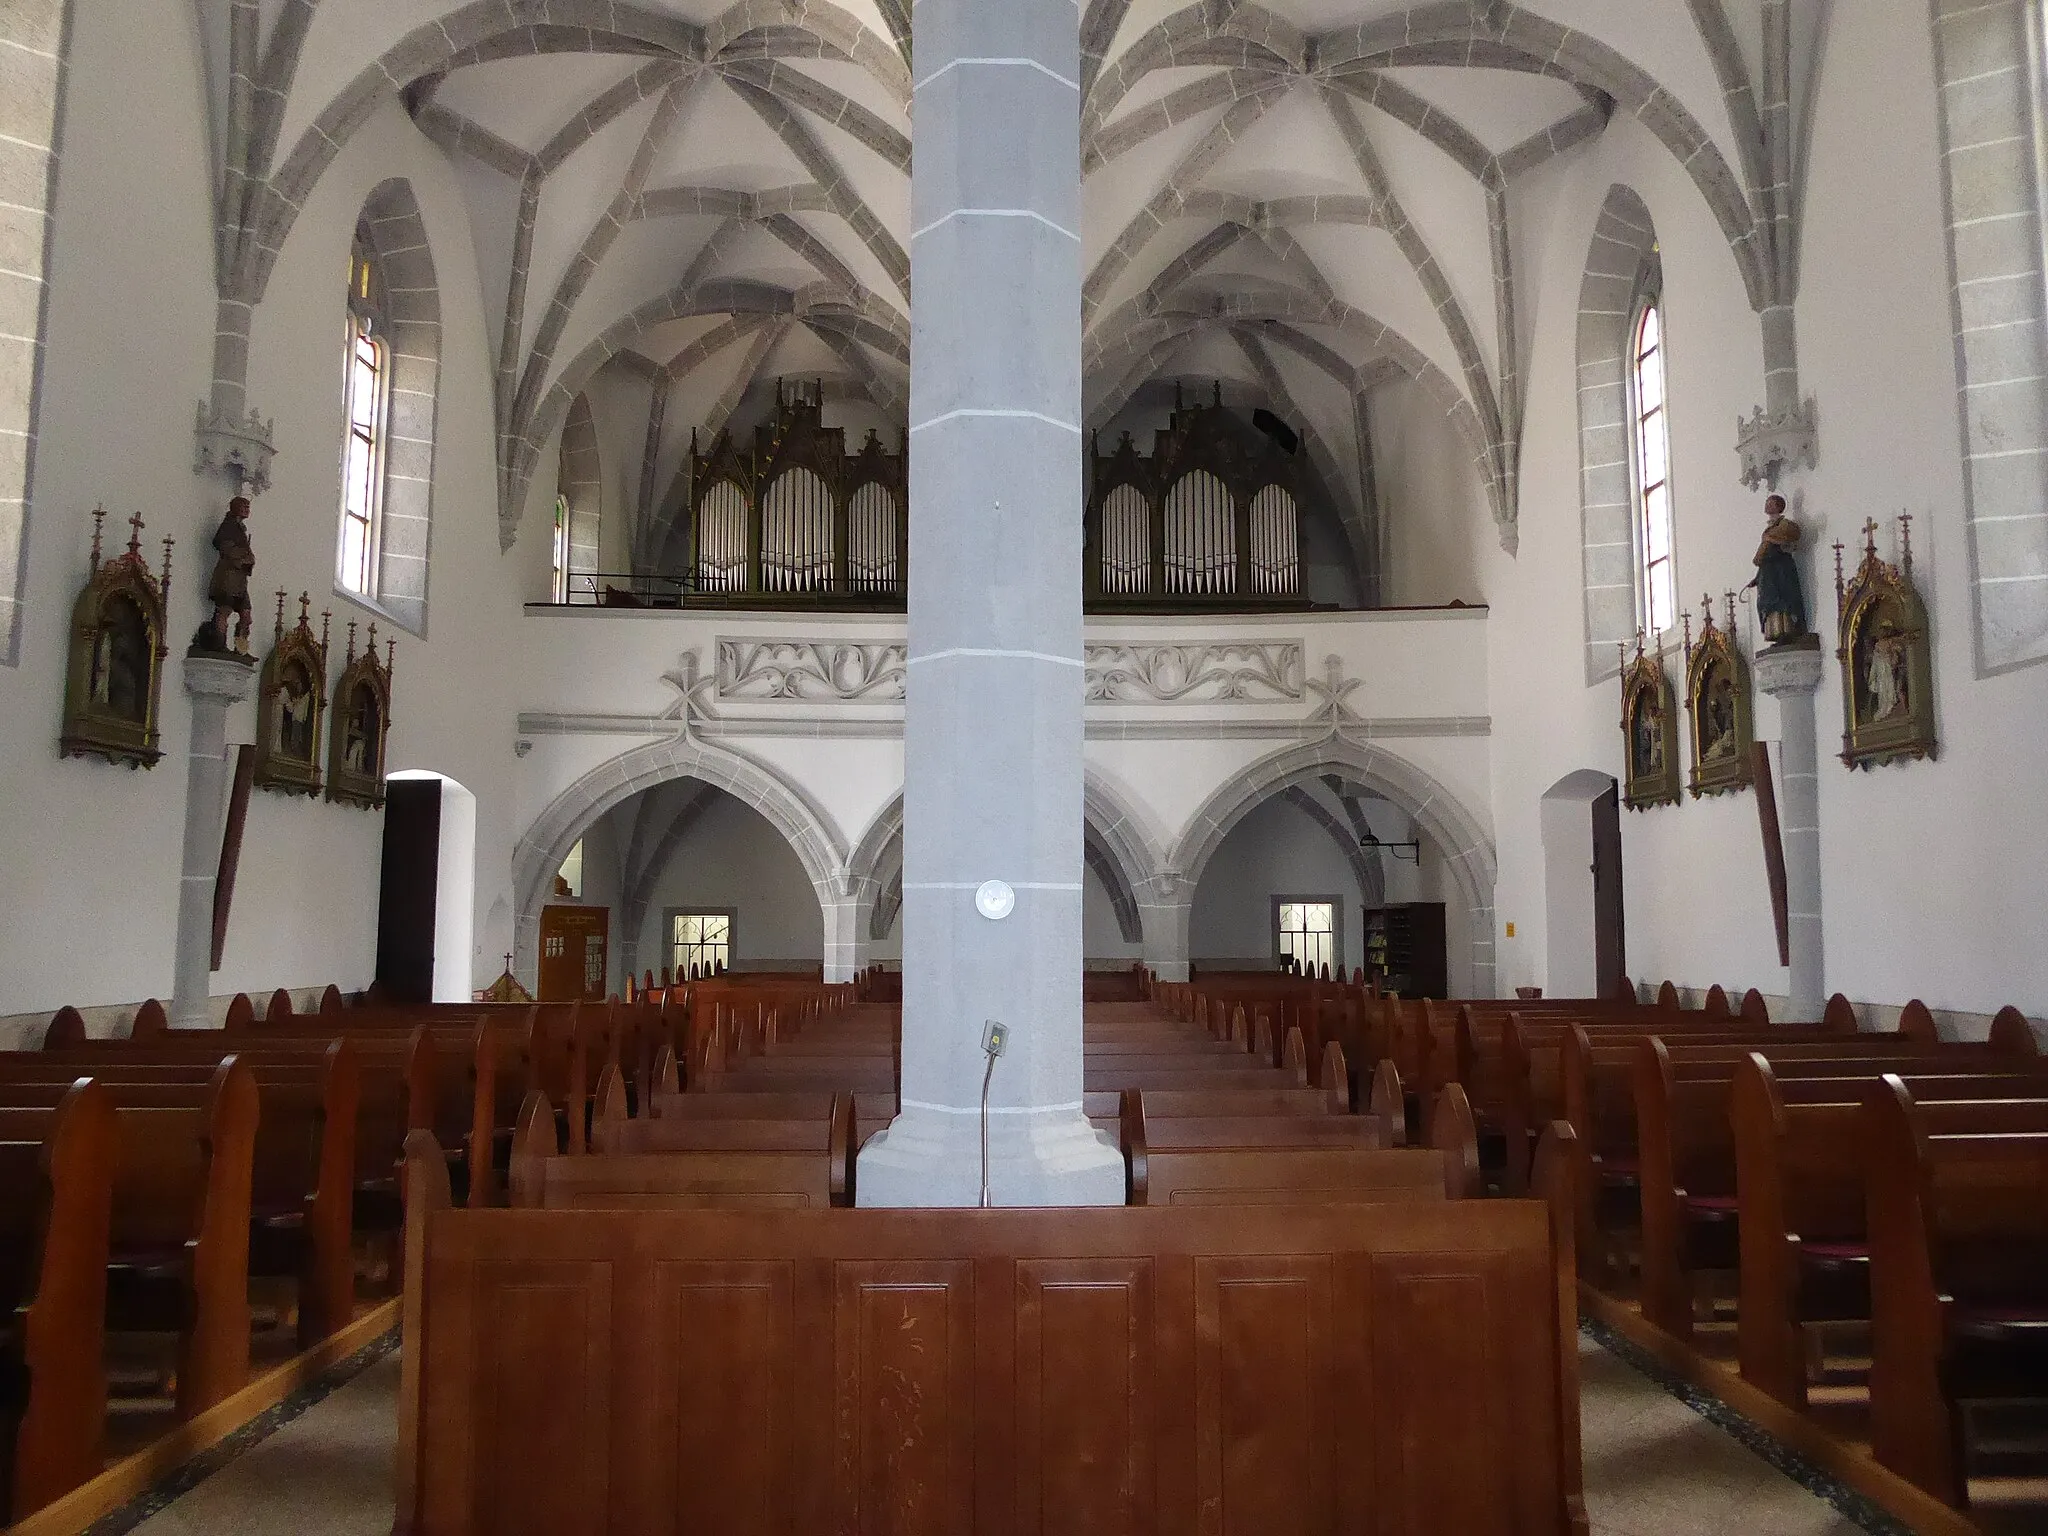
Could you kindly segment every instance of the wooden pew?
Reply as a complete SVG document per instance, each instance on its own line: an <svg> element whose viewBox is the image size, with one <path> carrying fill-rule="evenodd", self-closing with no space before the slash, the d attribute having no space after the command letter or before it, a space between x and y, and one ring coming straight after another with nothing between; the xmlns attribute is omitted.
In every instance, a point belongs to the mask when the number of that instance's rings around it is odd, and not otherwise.
<svg viewBox="0 0 2048 1536"><path fill-rule="evenodd" d="M0 1317L0 1522L12 1524L101 1472L106 1396L103 1342L113 1178L117 1154L115 1112L103 1087L81 1079L51 1108L0 1107Z"/></svg>
<svg viewBox="0 0 2048 1536"><path fill-rule="evenodd" d="M421 1145L406 1264L420 1279L403 1352L397 1529L419 1536L670 1530L1374 1530L1382 1536L1562 1536L1587 1529L1568 1425L1576 1420L1576 1336L1544 1206L1519 1200L1132 1210L519 1212L448 1210L433 1147Z"/></svg>
<svg viewBox="0 0 2048 1536"><path fill-rule="evenodd" d="M246 1383L251 1343L247 1284L254 1147L258 1118L258 1089L250 1069L230 1056L200 1084L105 1083L100 1086L115 1107L113 1176L105 1287L108 1328L178 1334L177 1409L187 1419L228 1398ZM30 1110L49 1110L69 1089L52 1096L27 1083L11 1093L28 1098Z"/></svg>
<svg viewBox="0 0 2048 1536"><path fill-rule="evenodd" d="M1922 1103L1894 1076L1866 1107L1872 1156L1867 1201L1871 1255L1872 1357L1870 1380L1872 1447L1879 1462L1957 1508L1968 1502L1960 1399L2048 1395L2048 1098Z"/></svg>
<svg viewBox="0 0 2048 1536"><path fill-rule="evenodd" d="M1641 1225L1641 1302L1644 1317L1680 1341L1691 1342L1693 1327L1691 1273L1697 1269L1737 1269L1738 1208L1731 1100L1736 1071L1753 1053L1740 1048L1686 1045L1651 1035L1634 1046ZM1790 1043L1769 1047L1768 1060L1779 1078L1840 1076L1845 1070L1874 1078L1887 1071L1913 1072L1995 1067L2012 1062L1986 1045L1917 1047L1880 1037L1830 1037L1820 1043Z"/></svg>
<svg viewBox="0 0 2048 1536"><path fill-rule="evenodd" d="M297 1286L299 1346L307 1349L354 1320L354 1257L351 1241L358 1078L354 1051L345 1041L334 1041L317 1057L235 1056L256 1082L259 1102L252 1156L249 1275L291 1278ZM80 1063L61 1051L0 1056L0 1098L11 1104L54 1103L80 1074L93 1073L123 1104L138 1104L153 1085L196 1092L207 1087L220 1067L220 1057L183 1064Z"/></svg>
<svg viewBox="0 0 2048 1536"><path fill-rule="evenodd" d="M1393 1149L1387 1146L1384 1127L1372 1117L1235 1116L1192 1119L1148 1118L1142 1092L1126 1091L1123 1100L1120 1141L1126 1156L1128 1198L1131 1205L1266 1204L1464 1198L1478 1195L1478 1153L1470 1115L1461 1091L1452 1086L1440 1111L1439 1141L1429 1149Z"/></svg>
<svg viewBox="0 0 2048 1536"><path fill-rule="evenodd" d="M649 1119L640 1135L645 1141L687 1147L674 1150L609 1153L559 1151L553 1107L538 1090L528 1096L515 1137L508 1183L511 1206L522 1209L626 1209L646 1211L722 1205L824 1209L849 1197L853 1149L850 1099L839 1098L829 1119L821 1122ZM753 1135L753 1127L773 1128Z"/></svg>
<svg viewBox="0 0 2048 1536"><path fill-rule="evenodd" d="M1886 1088L1881 1074L1816 1077L1781 1076L1762 1053L1753 1053L1736 1071L1730 1109L1737 1173L1740 1275L1739 1359L1744 1378L1795 1410L1806 1408L1808 1383L1804 1323L1864 1319L1870 1318L1867 1183L1873 1157L1866 1106ZM2048 1077L2035 1073L1960 1070L1901 1078L1909 1092L1924 1102L2028 1097L2048 1093Z"/></svg>

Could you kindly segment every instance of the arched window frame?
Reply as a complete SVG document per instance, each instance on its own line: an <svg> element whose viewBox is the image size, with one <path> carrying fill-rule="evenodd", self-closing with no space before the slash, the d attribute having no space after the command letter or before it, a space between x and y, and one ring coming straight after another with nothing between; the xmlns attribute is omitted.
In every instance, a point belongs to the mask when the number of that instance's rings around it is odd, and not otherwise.
<svg viewBox="0 0 2048 1536"><path fill-rule="evenodd" d="M1675 569L1675 516L1669 423L1668 333L1661 284L1645 284L1631 308L1625 373L1629 431L1631 492L1636 556L1637 609L1642 632L1653 637L1677 626L1678 590Z"/></svg>
<svg viewBox="0 0 2048 1536"><path fill-rule="evenodd" d="M344 363L344 405L340 521L337 549L337 582L344 593L372 600L377 599L386 468L389 443L391 358L388 315L382 265L367 227L360 222L352 243Z"/></svg>

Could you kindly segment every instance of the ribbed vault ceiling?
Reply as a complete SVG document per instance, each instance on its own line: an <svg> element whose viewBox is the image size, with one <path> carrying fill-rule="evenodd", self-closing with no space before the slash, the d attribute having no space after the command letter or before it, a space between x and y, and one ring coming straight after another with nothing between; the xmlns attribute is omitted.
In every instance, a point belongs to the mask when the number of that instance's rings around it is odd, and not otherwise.
<svg viewBox="0 0 2048 1536"><path fill-rule="evenodd" d="M1799 47L1812 58L1827 0L1446 0L1413 8L1390 0L1087 0L1083 10L1086 410L1102 426L1158 380L1226 373L1303 426L1326 484L1360 484L1365 396L1380 382L1406 377L1428 390L1463 436L1496 516L1511 526L1527 325L1517 306L1511 208L1540 166L1601 136L1618 113L1637 117L1687 169L1720 222L1758 308L1789 279L1791 253L1771 249L1757 96L1767 12L1792 4ZM504 510L515 512L570 399L607 368L647 382L655 416L652 488L669 485L692 431L724 425L761 381L799 372L898 421L907 396L911 57L906 0L261 0L264 69L256 88L285 193L317 172L377 99L399 89L418 126L454 160L467 195L497 356ZM1794 111L1810 71L1792 61ZM216 0L246 21L255 0Z"/></svg>

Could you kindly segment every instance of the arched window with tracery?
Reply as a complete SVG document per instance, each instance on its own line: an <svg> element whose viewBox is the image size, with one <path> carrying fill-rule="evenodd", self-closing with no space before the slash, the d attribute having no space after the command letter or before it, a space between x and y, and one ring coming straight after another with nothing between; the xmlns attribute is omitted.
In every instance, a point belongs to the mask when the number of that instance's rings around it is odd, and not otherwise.
<svg viewBox="0 0 2048 1536"><path fill-rule="evenodd" d="M352 245L345 361L346 434L344 439L338 581L345 591L366 597L375 597L390 401L390 349L386 338L389 324L382 267L367 227L360 222Z"/></svg>
<svg viewBox="0 0 2048 1536"><path fill-rule="evenodd" d="M1631 333L1629 388L1638 557L1639 607L1643 629L1653 635L1675 627L1677 616L1665 339L1660 298L1653 294L1640 301Z"/></svg>

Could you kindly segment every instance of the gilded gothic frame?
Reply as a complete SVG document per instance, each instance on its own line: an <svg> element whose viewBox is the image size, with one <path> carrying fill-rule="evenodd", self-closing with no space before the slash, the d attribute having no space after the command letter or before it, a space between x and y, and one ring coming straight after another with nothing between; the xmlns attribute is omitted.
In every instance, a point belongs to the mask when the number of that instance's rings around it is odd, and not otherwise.
<svg viewBox="0 0 2048 1536"><path fill-rule="evenodd" d="M1624 802L1631 811L1679 804L1681 799L1676 694L1660 653L1646 650L1644 636L1638 634L1635 661L1628 662L1626 647L1622 647L1622 728L1625 757Z"/></svg>
<svg viewBox="0 0 2048 1536"><path fill-rule="evenodd" d="M1690 735L1690 794L1696 799L1711 795L1738 793L1753 787L1753 692L1749 667L1736 642L1734 594L1727 595L1726 626L1716 625L1710 596L1703 598L1702 629L1697 645L1692 638L1689 615L1685 615L1686 709Z"/></svg>
<svg viewBox="0 0 2048 1536"><path fill-rule="evenodd" d="M103 563L101 556L104 509L95 510L89 576L75 603L70 631L65 707L59 744L61 757L96 756L134 768L153 768L161 758L159 727L164 664L169 653L165 642L172 539L164 538L162 576L152 575L141 553L142 518L130 517L131 537L124 552Z"/></svg>
<svg viewBox="0 0 2048 1536"><path fill-rule="evenodd" d="M1939 752L1935 733L1931 641L1926 611L1913 580L1909 514L1898 518L1900 561L1896 566L1881 559L1876 551L1877 522L1866 522L1864 556L1854 574L1844 579L1843 544L1835 544L1838 615L1838 658L1842 677L1844 731L1842 761L1852 769L1866 770L1881 764L1935 758Z"/></svg>
<svg viewBox="0 0 2048 1536"><path fill-rule="evenodd" d="M319 796L323 786L320 757L321 735L328 708L328 612L323 612L322 634L316 639L309 625L309 595L301 593L299 622L288 632L284 625L285 591L278 591L274 645L263 666L259 684L254 784L280 793Z"/></svg>
<svg viewBox="0 0 2048 1536"><path fill-rule="evenodd" d="M350 621L344 669L331 697L335 715L328 732L328 775L325 793L328 800L376 810L384 805L386 748L390 721L392 676L395 666L395 642L386 640L388 659L380 663L376 651L376 625L369 626L367 648L359 658L355 653L355 622Z"/></svg>

